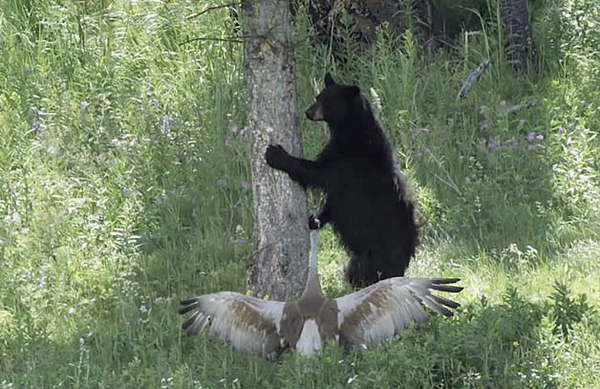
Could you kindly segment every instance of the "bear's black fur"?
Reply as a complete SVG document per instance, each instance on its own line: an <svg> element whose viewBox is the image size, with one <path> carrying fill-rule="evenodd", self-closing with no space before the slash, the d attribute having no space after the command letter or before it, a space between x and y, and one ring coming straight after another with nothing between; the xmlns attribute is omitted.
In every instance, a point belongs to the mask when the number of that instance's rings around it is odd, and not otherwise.
<svg viewBox="0 0 600 389"><path fill-rule="evenodd" d="M271 167L288 173L291 178L303 186L322 189L326 196L320 207L318 214L309 218L309 228L317 229L330 222L351 254L345 277L352 286L363 287L388 277L403 276L418 243L418 226L415 219L414 206L404 176L399 169L387 138L375 117L368 102L361 94L358 86L337 84L328 72L325 77L326 88L316 97L316 101L305 113L310 120L327 122L330 132L330 140L315 162L290 156L280 145L270 145L265 153L266 161Z"/></svg>

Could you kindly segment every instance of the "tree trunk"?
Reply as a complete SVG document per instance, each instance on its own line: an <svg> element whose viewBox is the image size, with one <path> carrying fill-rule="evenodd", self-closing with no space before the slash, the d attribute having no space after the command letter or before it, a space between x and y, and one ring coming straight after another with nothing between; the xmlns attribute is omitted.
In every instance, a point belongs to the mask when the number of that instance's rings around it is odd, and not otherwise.
<svg viewBox="0 0 600 389"><path fill-rule="evenodd" d="M536 51L533 39L527 4L527 0L501 0L501 13L504 26L506 53L507 59L514 69L519 70L524 70L528 69L528 63L536 64Z"/></svg>
<svg viewBox="0 0 600 389"><path fill-rule="evenodd" d="M295 80L295 67L292 38L290 4L289 0L244 0L242 6L242 26L245 39L244 54L244 71L246 90L246 104L248 123L251 130L252 156L252 179L254 210L254 242L253 253L247 263L246 282L253 295L260 297L267 295L273 299L283 300L294 294L300 294L304 287L309 252L308 217L305 191L285 174L271 168L266 164L264 154L269 143L279 143L294 156L302 156L301 137L298 120Z"/></svg>

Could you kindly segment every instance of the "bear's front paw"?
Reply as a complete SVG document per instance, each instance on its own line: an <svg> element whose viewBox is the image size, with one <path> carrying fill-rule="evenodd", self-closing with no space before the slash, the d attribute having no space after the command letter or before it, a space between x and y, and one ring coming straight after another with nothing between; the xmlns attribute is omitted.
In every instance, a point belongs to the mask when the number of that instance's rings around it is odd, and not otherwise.
<svg viewBox="0 0 600 389"><path fill-rule="evenodd" d="M309 229L312 230L319 230L321 227L321 221L314 215L310 215L309 218Z"/></svg>
<svg viewBox="0 0 600 389"><path fill-rule="evenodd" d="M284 167L286 162L289 157L289 155L281 145L269 145L266 151L265 156L267 164L273 168L280 169Z"/></svg>

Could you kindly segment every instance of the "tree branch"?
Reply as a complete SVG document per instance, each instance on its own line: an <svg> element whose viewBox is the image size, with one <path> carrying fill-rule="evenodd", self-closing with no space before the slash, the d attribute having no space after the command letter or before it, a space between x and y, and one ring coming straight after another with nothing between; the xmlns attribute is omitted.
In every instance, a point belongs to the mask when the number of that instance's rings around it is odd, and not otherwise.
<svg viewBox="0 0 600 389"><path fill-rule="evenodd" d="M479 79L483 73L489 66L489 60L484 60L476 69L470 72L462 86L457 96L457 100L464 99L469 91L472 87Z"/></svg>
<svg viewBox="0 0 600 389"><path fill-rule="evenodd" d="M182 45L198 41L211 41L226 42L239 43L243 43L243 36L242 39L232 38L219 38L203 37L199 37L197 38L193 38L180 43L180 45Z"/></svg>
<svg viewBox="0 0 600 389"><path fill-rule="evenodd" d="M204 10L194 14L189 15L185 17L185 21L202 15L208 12L215 10L229 7L239 5L241 5L241 2L232 2L234 3L230 3L222 5L209 7Z"/></svg>

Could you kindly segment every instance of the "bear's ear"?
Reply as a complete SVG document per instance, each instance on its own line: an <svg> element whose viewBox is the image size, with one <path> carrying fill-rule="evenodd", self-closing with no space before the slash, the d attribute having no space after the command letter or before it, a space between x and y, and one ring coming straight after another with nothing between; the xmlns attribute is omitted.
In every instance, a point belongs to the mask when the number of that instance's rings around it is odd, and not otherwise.
<svg viewBox="0 0 600 389"><path fill-rule="evenodd" d="M325 86L328 87L332 85L336 84L336 83L332 77L330 73L326 73L324 80L325 82Z"/></svg>
<svg viewBox="0 0 600 389"><path fill-rule="evenodd" d="M349 87L349 95L352 97L357 97L360 93L360 88L357 86L353 85Z"/></svg>

